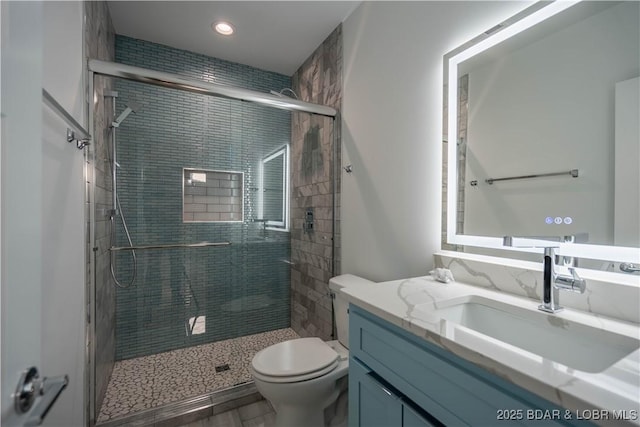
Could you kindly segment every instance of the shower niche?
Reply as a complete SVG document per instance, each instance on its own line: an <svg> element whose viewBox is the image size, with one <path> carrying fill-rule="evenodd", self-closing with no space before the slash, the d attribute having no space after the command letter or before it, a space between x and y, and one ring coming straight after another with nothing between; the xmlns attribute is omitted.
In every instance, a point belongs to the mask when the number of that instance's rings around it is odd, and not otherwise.
<svg viewBox="0 0 640 427"><path fill-rule="evenodd" d="M244 172L234 171L212 170L183 168L183 222L242 222L244 218L243 198L244 178Z"/></svg>

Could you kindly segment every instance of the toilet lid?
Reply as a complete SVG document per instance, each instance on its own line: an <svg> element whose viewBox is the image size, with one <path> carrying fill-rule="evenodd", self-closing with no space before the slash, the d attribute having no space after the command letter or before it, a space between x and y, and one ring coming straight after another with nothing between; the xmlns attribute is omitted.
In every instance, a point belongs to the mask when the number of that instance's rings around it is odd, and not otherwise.
<svg viewBox="0 0 640 427"><path fill-rule="evenodd" d="M262 350L255 355L252 362L253 369L257 372L264 375L275 377L287 377L304 375L321 370L336 362L339 357L338 353L319 338L314 337L312 338L303 338L291 340L279 343Z"/></svg>

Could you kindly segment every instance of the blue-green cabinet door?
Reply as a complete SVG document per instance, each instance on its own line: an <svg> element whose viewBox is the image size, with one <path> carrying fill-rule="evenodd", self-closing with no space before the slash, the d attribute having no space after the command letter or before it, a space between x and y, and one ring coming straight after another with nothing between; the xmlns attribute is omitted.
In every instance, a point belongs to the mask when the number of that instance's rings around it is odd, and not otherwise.
<svg viewBox="0 0 640 427"><path fill-rule="evenodd" d="M435 427L439 424L432 423L412 408L406 404L403 404L403 414L402 427Z"/></svg>
<svg viewBox="0 0 640 427"><path fill-rule="evenodd" d="M351 358L349 368L349 427L379 427L402 426L403 405L401 399L391 390L379 382L372 376L370 371L356 360Z"/></svg>

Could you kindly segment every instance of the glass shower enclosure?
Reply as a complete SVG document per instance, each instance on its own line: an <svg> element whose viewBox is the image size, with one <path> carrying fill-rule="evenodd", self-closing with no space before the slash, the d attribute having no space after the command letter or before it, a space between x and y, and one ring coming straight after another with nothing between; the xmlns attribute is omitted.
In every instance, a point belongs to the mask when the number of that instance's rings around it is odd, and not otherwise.
<svg viewBox="0 0 640 427"><path fill-rule="evenodd" d="M112 276L95 274L92 289L92 317L97 320L90 332L92 417L100 424L182 400L251 382L250 361L257 350L298 335L290 328L291 255L289 189L290 168L291 110L316 112L330 120L335 111L327 107L201 82L187 81L179 76L99 61L90 61L92 85L108 76L116 90L101 90L105 101L104 118L94 118L93 128L103 132L103 174L113 181L109 206L97 205L92 236L97 263L101 252ZM94 181L101 175L97 169Z"/></svg>
<svg viewBox="0 0 640 427"><path fill-rule="evenodd" d="M136 250L136 279L132 285L117 290L116 317L116 360L127 359L199 344L289 327L289 265L290 253L288 233L268 228L270 218L261 217L259 202L267 199L258 196L270 194L260 182L274 179L259 172L264 170L282 181L282 172L260 167L262 160L288 144L290 139L290 112L258 105L155 87L132 81L117 81L118 103L138 102L143 107L117 129L118 177L117 193L123 212L118 216L115 246L120 249L115 257L116 279L126 284L134 275L134 262L122 224L122 216L127 221L133 243L145 246L213 243L217 246L165 247ZM167 105L184 106L171 109L167 117Z"/></svg>

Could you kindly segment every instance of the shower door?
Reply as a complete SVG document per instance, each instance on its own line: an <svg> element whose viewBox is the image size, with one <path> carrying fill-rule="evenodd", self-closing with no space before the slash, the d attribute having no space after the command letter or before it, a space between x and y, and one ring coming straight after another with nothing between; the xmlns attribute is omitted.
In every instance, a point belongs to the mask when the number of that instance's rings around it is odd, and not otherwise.
<svg viewBox="0 0 640 427"><path fill-rule="evenodd" d="M291 252L289 231L288 148L291 137L291 113L251 103L212 97L130 81L96 76L95 117L96 146L95 222L95 321L92 383L93 419L100 423L173 404L198 399L251 381L249 363L256 351L269 345L298 336L290 327ZM288 153L282 164L286 170L264 167L265 159L284 149ZM284 207L278 216L269 205L278 189ZM115 207L112 201L111 173L115 168L117 179ZM111 147L115 130L117 159ZM126 237L124 218L132 241ZM133 104L135 111L122 115ZM115 227L108 219L115 213ZM273 187L281 179L281 189Z"/></svg>
<svg viewBox="0 0 640 427"><path fill-rule="evenodd" d="M131 288L117 290L116 317L116 360L125 359L282 328L289 327L289 236L286 229L279 230L269 226L268 218L258 217L265 192L261 185L261 161L275 150L288 145L290 138L290 113L244 102L210 97L119 80L116 85L121 106L134 101L142 105L142 109L122 123L117 133L118 169L118 196L135 245L189 244L202 242L229 243L223 246L138 250L137 255L137 278ZM116 259L118 279L126 283L133 273L133 259L127 251L120 251ZM123 228L118 224L117 247L127 246Z"/></svg>

